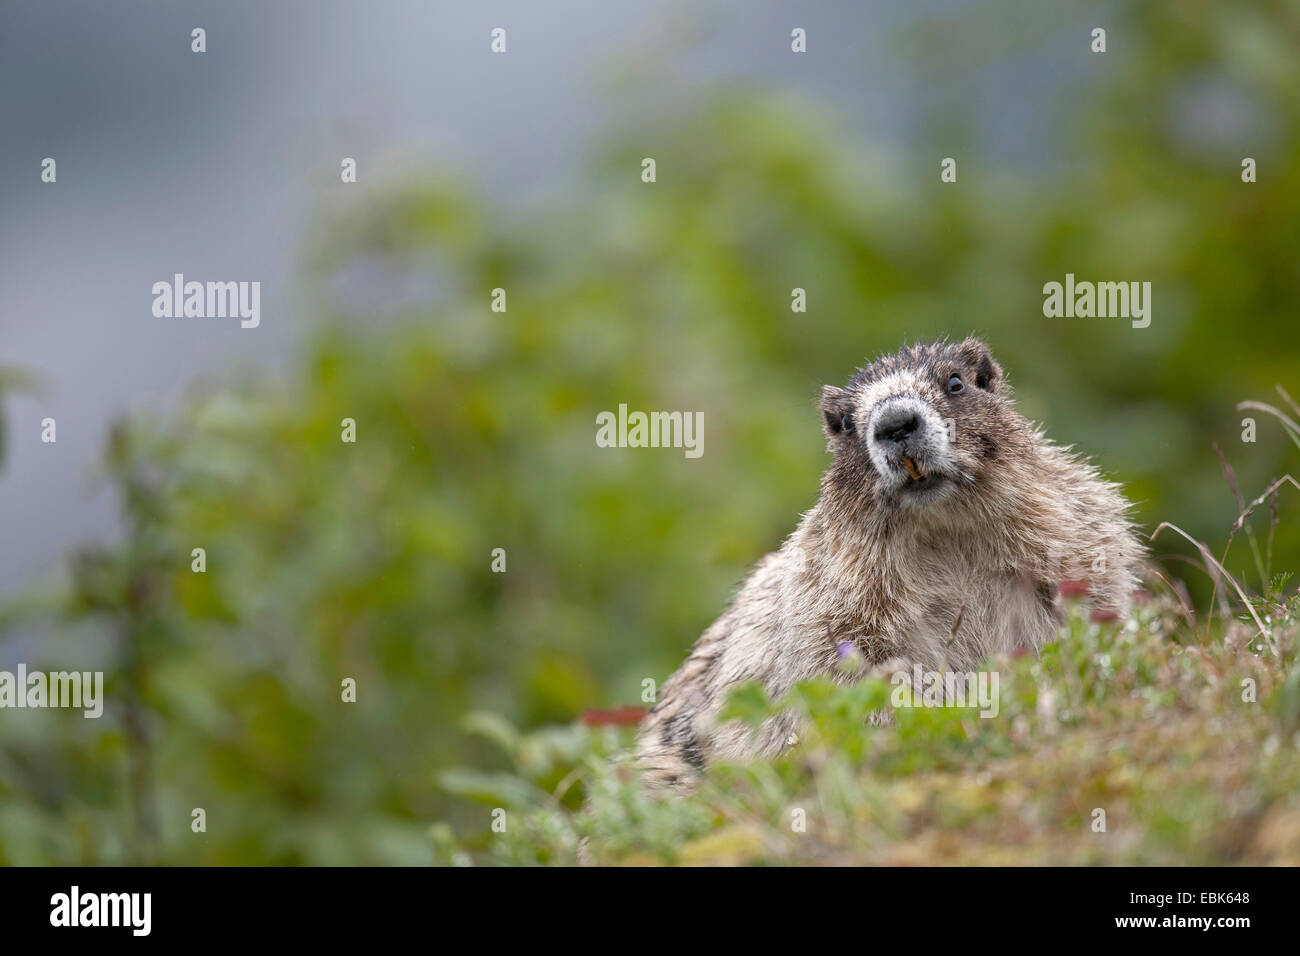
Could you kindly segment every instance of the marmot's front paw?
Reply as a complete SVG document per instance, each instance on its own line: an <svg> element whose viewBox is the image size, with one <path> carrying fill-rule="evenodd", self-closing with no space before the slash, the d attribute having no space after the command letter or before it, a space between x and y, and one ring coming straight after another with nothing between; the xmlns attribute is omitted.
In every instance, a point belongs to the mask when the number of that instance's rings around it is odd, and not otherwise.
<svg viewBox="0 0 1300 956"><path fill-rule="evenodd" d="M651 791L676 790L689 790L695 786L699 777L699 770L673 748L662 746L648 746L644 744L638 749L635 766L644 786Z"/></svg>

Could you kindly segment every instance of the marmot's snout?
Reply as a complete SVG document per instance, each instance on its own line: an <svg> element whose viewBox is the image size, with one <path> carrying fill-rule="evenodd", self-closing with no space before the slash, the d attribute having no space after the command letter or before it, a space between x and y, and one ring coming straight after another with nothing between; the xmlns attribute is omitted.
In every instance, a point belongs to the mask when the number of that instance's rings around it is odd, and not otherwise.
<svg viewBox="0 0 1300 956"><path fill-rule="evenodd" d="M957 465L950 447L947 426L930 404L913 395L898 395L879 401L870 412L866 433L869 455L887 491L914 493L937 487L957 474Z"/></svg>

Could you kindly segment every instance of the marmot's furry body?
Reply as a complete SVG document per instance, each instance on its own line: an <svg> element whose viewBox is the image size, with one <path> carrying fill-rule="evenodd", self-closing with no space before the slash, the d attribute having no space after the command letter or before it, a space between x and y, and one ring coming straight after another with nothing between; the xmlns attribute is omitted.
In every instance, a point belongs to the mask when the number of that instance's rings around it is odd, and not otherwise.
<svg viewBox="0 0 1300 956"><path fill-rule="evenodd" d="M746 681L758 680L774 700L802 678L835 673L838 643L851 640L871 665L894 657L927 669L972 670L989 656L1023 647L1036 651L1056 634L1062 619L1057 594L1061 581L1086 581L1094 607L1123 612L1137 583L1137 568L1143 552L1126 517L1127 502L1089 464L1049 440L1015 411L1001 370L983 343L971 339L905 348L858 371L844 389L824 386L820 408L833 461L823 478L819 500L782 547L761 561L725 613L706 630L683 665L664 685L658 703L645 719L637 743L638 762L652 786L683 783L709 760L775 754L785 746L796 728L791 717L772 718L755 733L738 722L720 723L716 718L729 690Z"/></svg>

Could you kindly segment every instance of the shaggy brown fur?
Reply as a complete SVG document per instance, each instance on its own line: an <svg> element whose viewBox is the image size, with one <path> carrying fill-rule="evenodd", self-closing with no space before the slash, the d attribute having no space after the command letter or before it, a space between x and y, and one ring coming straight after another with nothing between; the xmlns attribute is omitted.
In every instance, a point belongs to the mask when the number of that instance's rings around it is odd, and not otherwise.
<svg viewBox="0 0 1300 956"><path fill-rule="evenodd" d="M894 658L929 669L972 670L992 655L1024 647L1036 652L1056 634L1062 619L1057 594L1060 581L1086 580L1095 607L1124 612L1142 555L1117 486L1102 480L1092 466L1049 440L1016 412L1001 370L982 341L905 346L858 371L844 389L824 387L821 408L832 463L822 479L820 499L779 550L763 558L724 614L706 630L680 669L666 682L638 737L637 759L651 786L683 785L710 760L776 754L788 744L796 728L790 716L773 717L756 731L716 718L729 690L747 680L759 681L773 699L804 678L835 673L838 643L853 641L870 665Z"/></svg>

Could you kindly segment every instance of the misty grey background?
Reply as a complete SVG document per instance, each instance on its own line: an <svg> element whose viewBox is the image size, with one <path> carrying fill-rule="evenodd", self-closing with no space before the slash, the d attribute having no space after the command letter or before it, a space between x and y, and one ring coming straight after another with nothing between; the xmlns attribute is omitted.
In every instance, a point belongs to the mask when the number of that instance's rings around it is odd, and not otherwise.
<svg viewBox="0 0 1300 956"><path fill-rule="evenodd" d="M0 362L37 372L43 390L4 402L9 451L0 476L0 595L61 573L67 548L114 534L117 502L95 479L94 468L110 418L142 407L165 413L196 378L223 379L244 364L273 368L288 363L313 322L294 290L304 235L315 211L338 194L410 169L467 172L500 203L523 203L580 187L585 149L618 107L610 76L630 62L674 78L662 96L739 81L806 96L875 147L905 146L932 134L918 120L944 91L911 68L900 32L920 19L964 5L956 2L574 2L437 3L416 0L251 2L18 2L1 0L0 25ZM1076 82L1077 66L1040 59L1031 48L980 77L984 93L975 124L989 153L1011 163L1054 161L1045 113L1056 86ZM155 319L151 285L178 272L197 280L262 281L261 327L245 331L235 319ZM358 159L360 186L342 186L338 164L345 155ZM508 54L491 55L488 34L497 25L508 31ZM46 155L57 159L58 184L40 182L40 163ZM807 29L809 53L790 53L790 30ZM57 419L58 443L41 444L39 422ZM207 53L191 53L190 30L207 30Z"/></svg>

